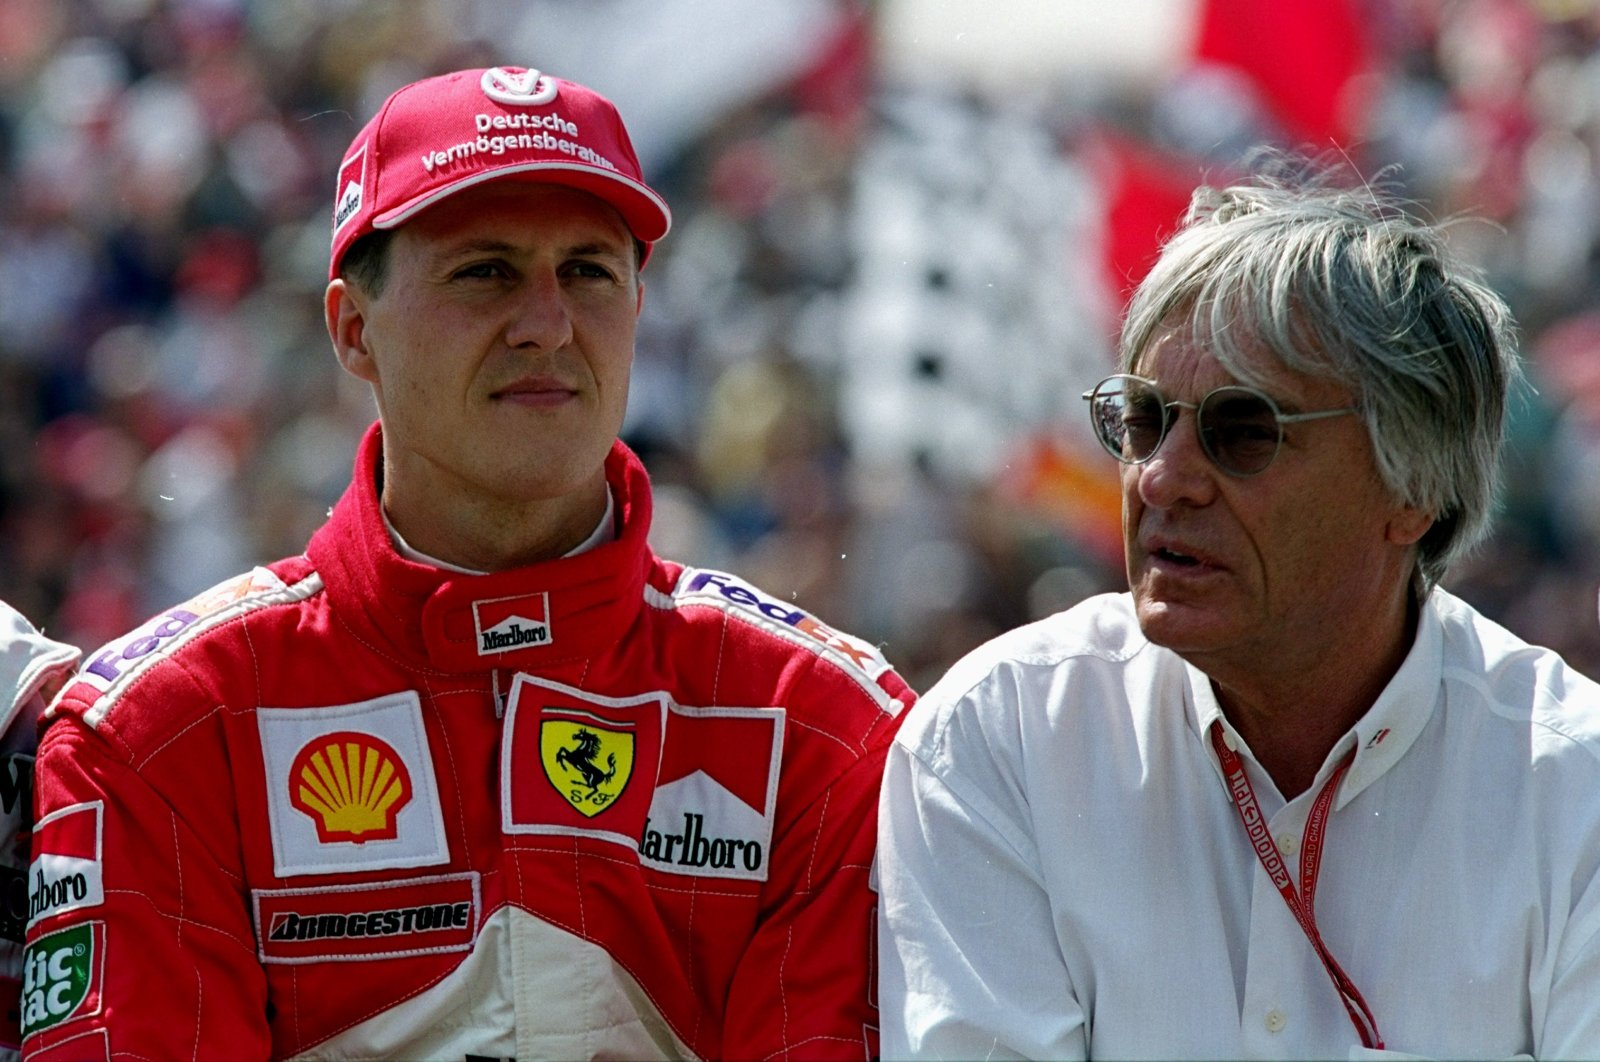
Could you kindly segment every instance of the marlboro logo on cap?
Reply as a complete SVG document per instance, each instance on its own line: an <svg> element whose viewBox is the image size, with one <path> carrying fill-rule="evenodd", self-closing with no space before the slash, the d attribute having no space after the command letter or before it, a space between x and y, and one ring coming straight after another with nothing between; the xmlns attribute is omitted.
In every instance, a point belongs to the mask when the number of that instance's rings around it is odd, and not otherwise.
<svg viewBox="0 0 1600 1062"><path fill-rule="evenodd" d="M614 207L646 250L668 232L671 219L666 202L645 183L640 165L620 115L610 101L587 87L525 67L495 67L457 72L415 82L394 92L352 142L339 169L333 210L330 279L337 277L344 254L356 240L374 231L396 228L420 211L465 188L491 180L516 179L557 183L592 193Z"/></svg>

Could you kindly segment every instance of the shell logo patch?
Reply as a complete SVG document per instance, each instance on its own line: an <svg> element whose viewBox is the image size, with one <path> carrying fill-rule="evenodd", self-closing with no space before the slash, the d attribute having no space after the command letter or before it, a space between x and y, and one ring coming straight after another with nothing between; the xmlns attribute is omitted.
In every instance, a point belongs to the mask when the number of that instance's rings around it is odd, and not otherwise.
<svg viewBox="0 0 1600 1062"><path fill-rule="evenodd" d="M546 776L559 793L583 815L592 817L604 810L624 791L632 772L635 742L632 724L614 722L586 712L551 708L542 714L540 730L540 753Z"/></svg>
<svg viewBox="0 0 1600 1062"><path fill-rule="evenodd" d="M360 702L343 705L257 708L255 718L261 745L267 816L276 877L436 866L449 861L449 844L445 832L438 781L419 696L414 690L403 690Z"/></svg>
<svg viewBox="0 0 1600 1062"><path fill-rule="evenodd" d="M290 768L291 804L314 821L321 842L350 841L359 844L372 840L392 840L397 834L398 814L411 799L411 779L403 761L391 746L371 734L344 730L319 737L304 745Z"/></svg>
<svg viewBox="0 0 1600 1062"><path fill-rule="evenodd" d="M585 836L637 850L661 761L663 731L670 698L660 690L624 697L606 697L520 672L515 675L507 702L501 757L502 831L507 834L556 834Z"/></svg>

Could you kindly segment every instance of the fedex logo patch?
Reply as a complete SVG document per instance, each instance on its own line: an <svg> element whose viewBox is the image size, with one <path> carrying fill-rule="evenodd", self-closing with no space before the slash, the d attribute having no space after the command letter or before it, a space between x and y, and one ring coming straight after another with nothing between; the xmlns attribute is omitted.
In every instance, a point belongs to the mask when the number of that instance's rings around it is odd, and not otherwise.
<svg viewBox="0 0 1600 1062"><path fill-rule="evenodd" d="M195 637L252 610L306 599L322 590L321 576L312 575L289 587L271 570L259 567L243 575L232 578L163 613L99 650L74 678L100 692L93 707L83 717L88 726L96 726L110 708L117 695L154 664Z"/></svg>
<svg viewBox="0 0 1600 1062"><path fill-rule="evenodd" d="M666 873L763 881L767 878L786 712L781 708L695 708L673 705L669 712L661 768L639 845L641 864Z"/></svg>
<svg viewBox="0 0 1600 1062"><path fill-rule="evenodd" d="M549 617L549 593L538 593L472 602L473 615L479 655L494 655L532 646L550 645L553 639Z"/></svg>
<svg viewBox="0 0 1600 1062"><path fill-rule="evenodd" d="M875 646L828 626L809 614L763 592L732 575L716 571L686 568L681 575L673 596L677 604L705 602L725 606L729 604L739 606L761 620L763 624L841 662L846 663L872 680L890 669L890 665Z"/></svg>
<svg viewBox="0 0 1600 1062"><path fill-rule="evenodd" d="M70 806L51 813L35 823L33 839L34 858L29 871L29 926L44 918L72 910L97 906L104 902L102 850L104 802L95 801Z"/></svg>
<svg viewBox="0 0 1600 1062"><path fill-rule="evenodd" d="M123 637L105 646L86 664L80 677L93 682L103 690L126 676L130 668L169 644L200 621L258 593L285 590L285 584L272 572L264 568L258 568L240 577L229 580L155 617Z"/></svg>
<svg viewBox="0 0 1600 1062"><path fill-rule="evenodd" d="M333 231L335 235L361 212L363 201L367 148L365 144L353 155L344 161L338 173L333 221Z"/></svg>

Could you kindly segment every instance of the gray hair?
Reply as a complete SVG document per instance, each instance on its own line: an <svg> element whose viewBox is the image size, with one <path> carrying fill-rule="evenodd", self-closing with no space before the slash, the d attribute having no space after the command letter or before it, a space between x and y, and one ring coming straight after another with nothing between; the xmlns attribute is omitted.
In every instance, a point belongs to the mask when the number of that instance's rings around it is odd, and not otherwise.
<svg viewBox="0 0 1600 1062"><path fill-rule="evenodd" d="M1417 545L1421 586L1435 585L1451 564L1483 540L1495 505L1508 392L1520 375L1512 317L1506 303L1448 251L1442 229L1407 216L1399 202L1368 186L1341 188L1308 167L1295 179L1269 173L1226 188L1202 187L1194 193L1186 217L1130 300L1118 345L1122 369L1130 373L1153 340L1172 328L1184 329L1234 377L1259 387L1264 383L1256 357L1269 352L1291 371L1337 380L1351 391L1370 436L1380 477L1400 502L1433 514L1435 522Z"/></svg>

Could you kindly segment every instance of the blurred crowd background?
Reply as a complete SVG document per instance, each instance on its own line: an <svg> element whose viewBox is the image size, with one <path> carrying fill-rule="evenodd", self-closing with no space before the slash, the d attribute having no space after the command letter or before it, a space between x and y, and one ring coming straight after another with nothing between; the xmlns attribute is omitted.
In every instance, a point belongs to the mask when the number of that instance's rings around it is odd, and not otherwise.
<svg viewBox="0 0 1600 1062"><path fill-rule="evenodd" d="M356 439L375 414L366 388L338 372L320 318L335 168L345 144L391 89L420 76L473 65L529 65L591 84L620 103L652 182L672 202L676 224L650 263L627 439L644 457L660 490L654 542L665 555L730 569L884 647L921 689L963 652L1001 630L1122 585L1115 466L1089 441L1079 394L1108 371L1121 302L1199 180L1226 178L1257 144L1335 153L1450 224L1453 240L1511 302L1521 326L1529 380L1515 407L1506 497L1493 541L1446 584L1526 638L1555 647L1592 677L1600 668L1600 8L1591 0L993 0L530 0L0 0L0 594L57 637L90 648L234 572L300 550L346 482Z"/></svg>

